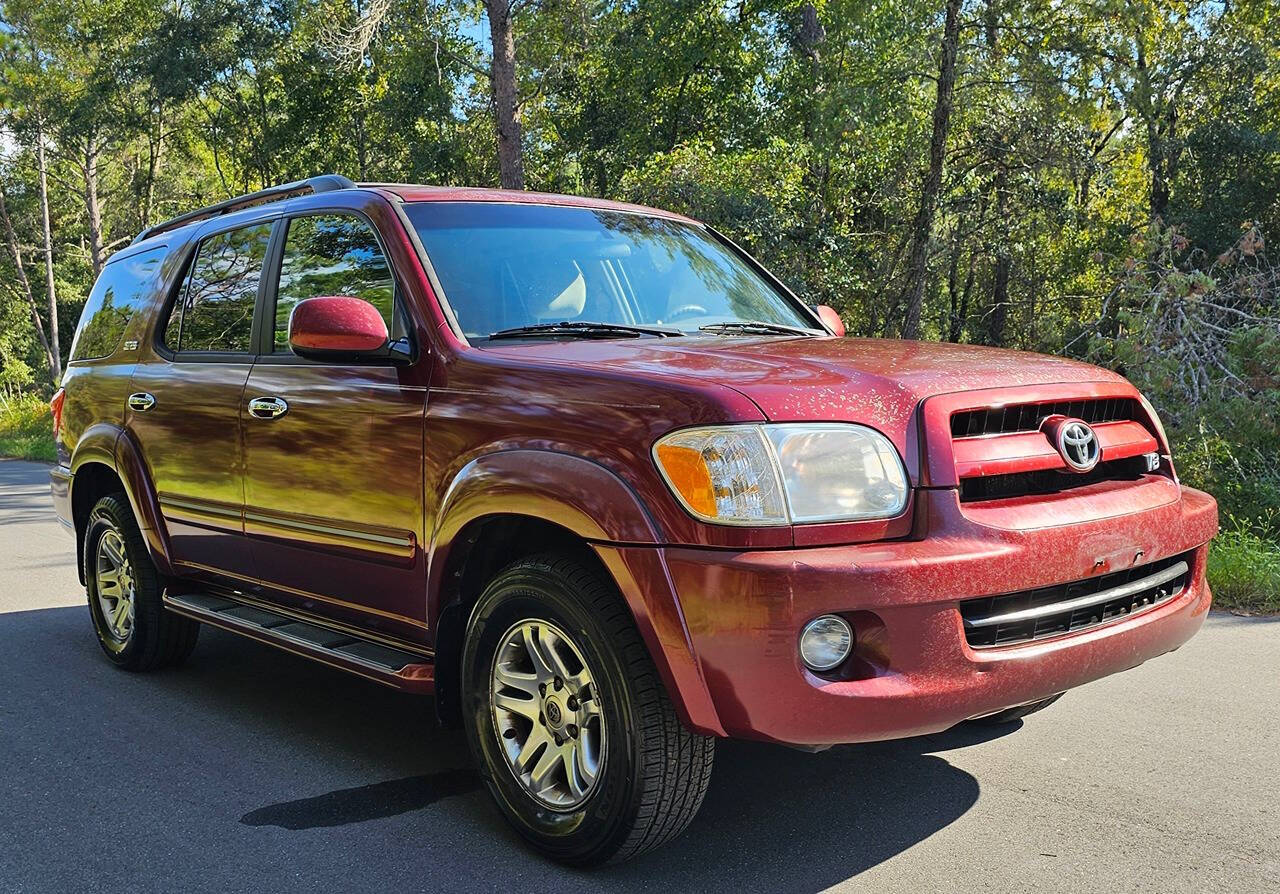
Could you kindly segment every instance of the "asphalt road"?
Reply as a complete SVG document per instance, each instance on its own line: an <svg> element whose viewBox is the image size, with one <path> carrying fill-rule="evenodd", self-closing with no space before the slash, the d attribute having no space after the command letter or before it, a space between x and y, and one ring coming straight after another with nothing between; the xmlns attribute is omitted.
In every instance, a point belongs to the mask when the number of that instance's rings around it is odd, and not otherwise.
<svg viewBox="0 0 1280 894"><path fill-rule="evenodd" d="M109 667L94 640L73 565L73 542L51 517L44 466L6 461L0 464L0 816L0 892L387 892L493 890L543 894L592 890L813 892L830 888L873 891L1280 892L1280 621L1213 616L1199 636L1174 654L1077 691L1009 733L993 738L965 729L922 739L836 749L816 755L748 743L721 743L708 801L688 833L656 855L593 873L566 871L527 853L477 787L460 734L434 729L428 703L209 629L186 668L145 677Z"/></svg>

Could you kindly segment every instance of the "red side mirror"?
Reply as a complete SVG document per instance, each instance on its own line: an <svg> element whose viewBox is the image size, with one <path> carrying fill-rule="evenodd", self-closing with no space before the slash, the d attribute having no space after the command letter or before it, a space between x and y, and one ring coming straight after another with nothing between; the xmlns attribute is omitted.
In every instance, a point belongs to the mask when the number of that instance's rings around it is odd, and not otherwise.
<svg viewBox="0 0 1280 894"><path fill-rule="evenodd" d="M820 319L836 336L841 337L845 336L846 332L845 328L840 316L832 307L825 305L818 305L815 309Z"/></svg>
<svg viewBox="0 0 1280 894"><path fill-rule="evenodd" d="M385 352L388 340L388 331L380 312L369 302L350 296L322 296L303 300L294 307L289 321L289 345L297 355L319 359L334 359L376 355Z"/></svg>

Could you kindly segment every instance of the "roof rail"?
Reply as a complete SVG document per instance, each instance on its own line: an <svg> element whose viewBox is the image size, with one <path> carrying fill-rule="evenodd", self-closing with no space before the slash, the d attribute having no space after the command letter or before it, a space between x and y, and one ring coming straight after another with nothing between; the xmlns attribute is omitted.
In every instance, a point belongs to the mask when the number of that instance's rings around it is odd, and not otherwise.
<svg viewBox="0 0 1280 894"><path fill-rule="evenodd" d="M198 220L209 218L307 193L320 193L357 187L355 183L342 175L328 174L267 188L191 211L145 229L133 239L134 244L152 236Z"/></svg>

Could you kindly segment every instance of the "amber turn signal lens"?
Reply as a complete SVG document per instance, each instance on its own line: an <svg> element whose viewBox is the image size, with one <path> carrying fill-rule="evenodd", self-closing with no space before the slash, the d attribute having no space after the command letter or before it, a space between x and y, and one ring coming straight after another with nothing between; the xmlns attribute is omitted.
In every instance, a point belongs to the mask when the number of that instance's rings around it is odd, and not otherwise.
<svg viewBox="0 0 1280 894"><path fill-rule="evenodd" d="M51 412L53 433L55 440L59 437L62 423L63 407L65 396L65 389L59 388L54 394L50 402L50 408Z"/></svg>
<svg viewBox="0 0 1280 894"><path fill-rule="evenodd" d="M717 506L710 473L700 451L688 447L664 444L656 448L657 457L670 483L692 510L706 517L714 518L717 514Z"/></svg>

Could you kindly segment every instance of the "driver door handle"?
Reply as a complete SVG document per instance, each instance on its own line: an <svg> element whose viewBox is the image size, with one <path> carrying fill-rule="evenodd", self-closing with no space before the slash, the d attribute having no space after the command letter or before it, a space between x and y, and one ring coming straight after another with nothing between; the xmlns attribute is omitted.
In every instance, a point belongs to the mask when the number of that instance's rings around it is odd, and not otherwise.
<svg viewBox="0 0 1280 894"><path fill-rule="evenodd" d="M251 399L248 403L249 414L255 418L262 419L274 419L284 415L288 409L288 404L281 398L268 396Z"/></svg>

